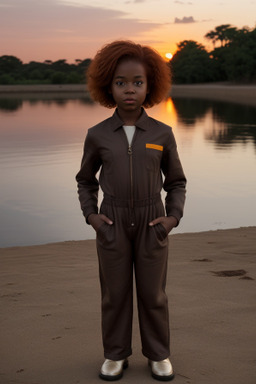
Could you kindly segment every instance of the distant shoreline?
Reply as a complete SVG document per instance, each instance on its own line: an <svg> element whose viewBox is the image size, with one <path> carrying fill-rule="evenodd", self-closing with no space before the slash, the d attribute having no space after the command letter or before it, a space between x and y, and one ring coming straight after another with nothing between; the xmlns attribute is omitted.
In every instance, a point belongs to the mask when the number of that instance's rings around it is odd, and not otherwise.
<svg viewBox="0 0 256 384"><path fill-rule="evenodd" d="M173 85L169 96L177 98L194 98L232 102L254 106L256 106L256 85L238 85L223 83L209 83L205 84ZM4 97L12 98L18 95L23 98L44 96L48 98L55 97L67 98L68 97L74 98L75 97L90 97L85 84L65 84L61 85L45 84L43 85L0 85L0 98L6 98Z"/></svg>
<svg viewBox="0 0 256 384"><path fill-rule="evenodd" d="M182 85L173 85L171 92L171 97L180 98L188 97L189 98L193 98L213 100L217 101L232 102L256 107L256 84L252 85L239 85L220 83L208 83L206 84Z"/></svg>
<svg viewBox="0 0 256 384"><path fill-rule="evenodd" d="M0 85L0 93L29 93L54 92L81 92L88 93L87 89L86 88L86 84L59 84L61 85L55 84L36 84L34 85Z"/></svg>

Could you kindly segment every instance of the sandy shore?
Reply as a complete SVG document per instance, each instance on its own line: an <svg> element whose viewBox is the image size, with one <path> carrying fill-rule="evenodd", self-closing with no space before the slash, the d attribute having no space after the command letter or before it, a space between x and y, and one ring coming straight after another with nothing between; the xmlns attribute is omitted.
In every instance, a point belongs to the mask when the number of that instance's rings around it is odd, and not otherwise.
<svg viewBox="0 0 256 384"><path fill-rule="evenodd" d="M68 242L26 247L0 248L1 293L0 332L0 384L66 384L99 383L98 370L103 360L100 330L100 298L97 259L94 240ZM238 229L171 235L169 239L170 252L167 289L170 311L172 360L176 373L175 384L255 384L256 372L256 327L255 322L256 310L255 306L256 264L256 226ZM153 383L145 359L141 354L137 315L135 311L134 325L133 354L130 359L130 366L125 373L122 383Z"/></svg>
<svg viewBox="0 0 256 384"><path fill-rule="evenodd" d="M232 85L220 84L207 84L185 85L174 85L171 90L171 96L184 98L184 97L193 98L213 100L237 103L252 106L256 106L256 85Z"/></svg>
<svg viewBox="0 0 256 384"><path fill-rule="evenodd" d="M170 96L175 97L179 97L183 98L185 97L233 102L247 105L256 106L256 85L234 85L215 83L208 84L182 85L172 85ZM69 84L65 85L0 85L0 98L10 98L17 97L17 93L21 98L50 98L59 97L57 98L89 97L85 84Z"/></svg>
<svg viewBox="0 0 256 384"><path fill-rule="evenodd" d="M0 85L0 99L17 99L17 98L25 100L33 99L38 100L66 99L70 99L85 98L89 101L91 100L89 93L86 89L86 84L68 84L66 85L10 85L6 86L4 85Z"/></svg>
<svg viewBox="0 0 256 384"><path fill-rule="evenodd" d="M84 84L65 84L61 85L47 84L41 84L36 85L0 85L0 93L4 93L8 94L15 93L39 93L50 92L48 93L55 92L59 93L66 92L86 92L86 85Z"/></svg>

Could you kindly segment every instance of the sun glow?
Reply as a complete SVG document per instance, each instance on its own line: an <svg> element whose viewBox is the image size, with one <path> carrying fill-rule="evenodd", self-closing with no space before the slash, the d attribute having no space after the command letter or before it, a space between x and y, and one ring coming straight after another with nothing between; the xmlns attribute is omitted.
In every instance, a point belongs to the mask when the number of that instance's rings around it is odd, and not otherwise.
<svg viewBox="0 0 256 384"><path fill-rule="evenodd" d="M166 53L165 56L167 59L171 60L173 56L172 53Z"/></svg>

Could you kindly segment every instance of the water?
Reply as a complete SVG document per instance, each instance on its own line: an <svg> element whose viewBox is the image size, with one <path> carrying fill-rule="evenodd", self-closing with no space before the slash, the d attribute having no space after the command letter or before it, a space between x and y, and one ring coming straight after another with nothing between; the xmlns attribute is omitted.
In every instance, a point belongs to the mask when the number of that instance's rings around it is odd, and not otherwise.
<svg viewBox="0 0 256 384"><path fill-rule="evenodd" d="M76 190L75 176L80 166L83 143L88 128L112 114L114 110L109 110L82 99L36 100L23 100L18 98L0 99L0 161L1 183L0 218L0 247L30 245L69 240L96 238L91 226L86 225L81 213ZM187 197L184 217L174 233L194 232L256 225L256 207L255 203L256 181L256 108L243 105L203 100L179 98L170 99L147 111L152 116L172 126L177 142L180 156L188 180Z"/></svg>

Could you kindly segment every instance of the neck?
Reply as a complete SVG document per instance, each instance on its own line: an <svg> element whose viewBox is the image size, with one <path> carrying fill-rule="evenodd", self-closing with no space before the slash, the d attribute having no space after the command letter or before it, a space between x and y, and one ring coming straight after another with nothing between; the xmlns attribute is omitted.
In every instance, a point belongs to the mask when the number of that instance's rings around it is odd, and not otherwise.
<svg viewBox="0 0 256 384"><path fill-rule="evenodd" d="M142 112L142 108L139 108L141 109L135 111L131 111L127 112L119 109L117 109L118 114L122 121L123 121L124 125L135 125L135 123L138 119L140 116Z"/></svg>

